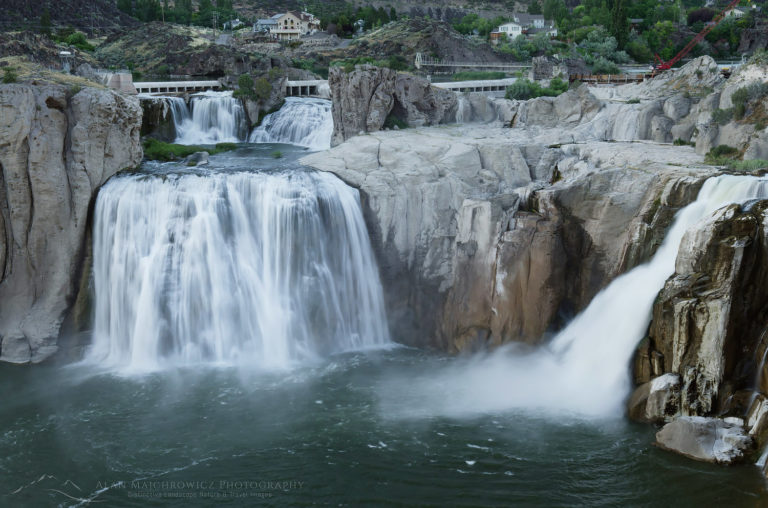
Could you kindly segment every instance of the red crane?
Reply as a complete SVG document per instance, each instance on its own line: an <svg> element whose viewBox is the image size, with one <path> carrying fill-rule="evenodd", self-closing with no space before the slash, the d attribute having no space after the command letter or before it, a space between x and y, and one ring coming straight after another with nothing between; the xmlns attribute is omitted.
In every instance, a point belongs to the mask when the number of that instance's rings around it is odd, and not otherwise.
<svg viewBox="0 0 768 508"><path fill-rule="evenodd" d="M657 53L655 56L656 63L654 66L654 70L668 70L687 54L711 31L726 17L727 13L739 4L742 0L732 0L727 7L710 21L706 25L703 30L696 35L686 46L669 61L663 61Z"/></svg>

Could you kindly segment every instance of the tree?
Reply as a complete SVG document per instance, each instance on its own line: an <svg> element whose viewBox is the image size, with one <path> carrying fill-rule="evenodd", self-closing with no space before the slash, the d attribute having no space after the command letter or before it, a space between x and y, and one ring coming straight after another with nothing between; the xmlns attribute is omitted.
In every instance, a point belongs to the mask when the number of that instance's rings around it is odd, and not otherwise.
<svg viewBox="0 0 768 508"><path fill-rule="evenodd" d="M542 12L545 19L549 20L553 20L559 25L561 24L562 20L566 18L568 14L568 10L565 4L564 0L544 0Z"/></svg>
<svg viewBox="0 0 768 508"><path fill-rule="evenodd" d="M50 36L51 34L52 23L49 9L46 7L43 12L40 19L40 31L42 35Z"/></svg>
<svg viewBox="0 0 768 508"><path fill-rule="evenodd" d="M623 49L628 41L629 33L629 26L626 9L625 0L614 0L613 7L611 11L611 16L610 31L616 40L620 49Z"/></svg>
<svg viewBox="0 0 768 508"><path fill-rule="evenodd" d="M528 7L528 13L533 15L542 14L542 9L541 5L538 0L532 0Z"/></svg>

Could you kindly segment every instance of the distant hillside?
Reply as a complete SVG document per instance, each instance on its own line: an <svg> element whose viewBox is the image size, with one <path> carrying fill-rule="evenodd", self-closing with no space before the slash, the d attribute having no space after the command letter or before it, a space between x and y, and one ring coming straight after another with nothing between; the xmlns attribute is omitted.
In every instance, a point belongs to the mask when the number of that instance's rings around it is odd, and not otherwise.
<svg viewBox="0 0 768 508"><path fill-rule="evenodd" d="M0 0L2 5L0 19L0 30L6 31L10 30L29 29L38 32L41 28L41 22L47 8L53 28L71 26L90 34L92 29L98 34L109 33L121 28L135 26L139 23L129 16L119 11L116 6L116 0Z"/></svg>

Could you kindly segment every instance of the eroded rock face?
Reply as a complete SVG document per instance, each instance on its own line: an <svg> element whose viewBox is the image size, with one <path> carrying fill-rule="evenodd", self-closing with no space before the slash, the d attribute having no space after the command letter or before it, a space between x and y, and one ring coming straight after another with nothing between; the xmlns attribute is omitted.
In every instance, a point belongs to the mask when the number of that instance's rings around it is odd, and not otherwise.
<svg viewBox="0 0 768 508"><path fill-rule="evenodd" d="M154 97L140 97L140 103L142 110L142 119L141 136L150 136L166 142L173 142L177 135L169 101L167 99Z"/></svg>
<svg viewBox="0 0 768 508"><path fill-rule="evenodd" d="M395 85L395 100L393 113L411 127L416 127L446 123L455 119L458 100L454 92L433 86L427 81L412 75L398 74Z"/></svg>
<svg viewBox="0 0 768 508"><path fill-rule="evenodd" d="M433 125L455 121L458 107L458 99L454 92L432 86L428 81L412 75L400 74L390 69L367 65L363 65L350 72L338 67L332 67L329 72L329 83L333 105L334 133L331 141L334 146L360 133L375 132L383 128L386 118L390 113L409 126L414 127Z"/></svg>
<svg viewBox="0 0 768 508"><path fill-rule="evenodd" d="M768 201L761 201L748 207L733 205L720 210L683 238L677 260L675 274L668 280L654 305L648 340L642 343L635 358L635 378L638 383L646 382L652 377L671 372L682 377L680 412L684 415L730 414L743 417L749 409L742 398L733 396L739 389L751 389L756 377L755 357L765 326L764 317L768 311Z"/></svg>
<svg viewBox="0 0 768 508"><path fill-rule="evenodd" d="M0 172L3 184L0 191L0 360L19 363L42 361L57 350L57 338L62 321L74 295L84 253L88 211L98 189L107 179L120 170L137 166L143 156L139 140L142 112L137 98L86 87L72 97L64 86L0 85Z"/></svg>
<svg viewBox="0 0 768 508"><path fill-rule="evenodd" d="M553 133L532 134L529 130L476 125L469 127L412 129L357 136L328 152L314 154L302 160L306 164L333 173L361 191L365 216L385 285L389 315L395 336L411 344L456 351L514 341L537 342L587 305L593 296L619 274L649 258L659 244L676 209L691 201L711 169L652 163L649 159L675 163L697 158L692 150L633 143L595 143L548 147L536 141L538 134L548 139Z"/></svg>
<svg viewBox="0 0 768 508"><path fill-rule="evenodd" d="M394 104L394 95L397 73L390 69L365 65L359 66L353 71L348 73L340 67L331 67L329 71L329 84L331 91L334 132L332 138L332 145L336 145L362 132L373 132L381 129Z"/></svg>

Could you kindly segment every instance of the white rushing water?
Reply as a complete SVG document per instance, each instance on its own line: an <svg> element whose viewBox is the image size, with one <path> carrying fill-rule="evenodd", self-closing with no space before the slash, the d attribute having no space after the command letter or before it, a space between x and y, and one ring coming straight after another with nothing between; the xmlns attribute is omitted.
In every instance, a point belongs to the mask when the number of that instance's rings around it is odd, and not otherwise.
<svg viewBox="0 0 768 508"><path fill-rule="evenodd" d="M309 148L313 150L324 150L330 148L331 138L333 131L333 121L331 113L331 101L322 99L288 97L280 110L265 117L259 127L255 128L248 141L255 143L289 143Z"/></svg>
<svg viewBox="0 0 768 508"><path fill-rule="evenodd" d="M100 190L95 211L94 240L95 328L90 361L136 371L203 362L281 368L333 353L383 346L389 343L381 285L362 216L357 192L330 174L297 172L287 173L246 173L198 175L130 176L113 179Z"/></svg>
<svg viewBox="0 0 768 508"><path fill-rule="evenodd" d="M224 92L205 92L193 95L189 106L191 114L188 109L186 114L182 111L176 101L171 102L176 131L176 138L175 143L188 145L201 144L213 144L221 142L240 142L244 140L247 123L245 117L245 113L240 101L232 96L231 90Z"/></svg>
<svg viewBox="0 0 768 508"><path fill-rule="evenodd" d="M465 416L512 409L540 409L546 411L608 416L623 415L623 403L631 388L629 364L637 345L644 335L650 322L653 302L666 281L674 272L677 254L684 233L719 208L730 203L768 197L768 179L740 176L722 176L706 181L696 201L679 212L663 243L650 262L640 266L617 278L594 298L586 309L579 315L546 346L537 350L525 352L512 346L482 357L476 357L419 380L406 380L383 387L382 396L384 410L406 417L439 414L454 416Z"/></svg>
<svg viewBox="0 0 768 508"><path fill-rule="evenodd" d="M464 93L457 93L457 100L456 123L461 124L468 122L471 117L471 104Z"/></svg>

